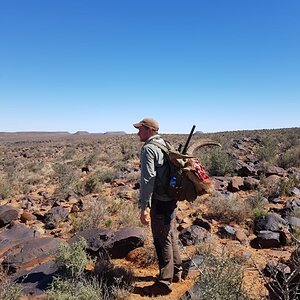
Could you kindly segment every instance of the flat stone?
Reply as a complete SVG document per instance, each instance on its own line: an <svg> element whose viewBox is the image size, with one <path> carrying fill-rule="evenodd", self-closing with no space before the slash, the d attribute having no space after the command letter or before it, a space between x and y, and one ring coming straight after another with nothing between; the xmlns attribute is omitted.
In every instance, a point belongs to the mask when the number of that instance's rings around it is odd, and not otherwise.
<svg viewBox="0 0 300 300"><path fill-rule="evenodd" d="M200 242L204 242L210 240L211 238L211 234L205 229L197 225L191 225L191 226L184 229L180 232L179 237L180 240L184 246L191 245L199 244Z"/></svg>
<svg viewBox="0 0 300 300"><path fill-rule="evenodd" d="M43 238L34 238L20 243L11 248L3 254L4 259L2 263L3 266L13 273L22 268L26 268L33 267L38 264L44 261L48 257L56 252L60 243L66 243L63 240L54 238L45 237Z"/></svg>
<svg viewBox="0 0 300 300"><path fill-rule="evenodd" d="M8 224L12 221L17 219L18 217L18 210L13 207L9 205L3 205L1 206L0 207L0 227L2 227Z"/></svg>
<svg viewBox="0 0 300 300"><path fill-rule="evenodd" d="M122 228L116 232L115 233L114 238L109 242L107 246L107 250L111 258L125 258L128 254L131 251L135 249L144 245L144 242L146 237L143 229L139 227L129 227L125 228Z"/></svg>
<svg viewBox="0 0 300 300"><path fill-rule="evenodd" d="M35 237L39 237L41 235L33 229L31 229L22 224L14 224L13 226L6 228L1 229L0 232L0 256L11 247L21 242Z"/></svg>
<svg viewBox="0 0 300 300"><path fill-rule="evenodd" d="M243 188L244 184L244 179L241 177L237 176L233 176L230 182L229 183L228 187L228 191L233 192L237 192L241 190Z"/></svg>
<svg viewBox="0 0 300 300"><path fill-rule="evenodd" d="M38 266L30 270L23 270L13 274L12 279L17 283L21 285L23 295L31 297L38 296L44 294L46 290L53 280L55 276L61 275L59 269L53 261L49 261Z"/></svg>
<svg viewBox="0 0 300 300"><path fill-rule="evenodd" d="M236 230L232 227L227 225L225 226L220 226L218 229L218 235L222 238L229 238L234 240L236 237Z"/></svg>
<svg viewBox="0 0 300 300"><path fill-rule="evenodd" d="M273 248L280 247L280 233L276 232L268 231L260 231L257 236L257 241L258 245L262 248Z"/></svg>
<svg viewBox="0 0 300 300"><path fill-rule="evenodd" d="M79 240L80 237L83 237L87 242L87 249L90 254L97 255L106 248L114 236L114 232L111 230L104 228L94 228L90 229L87 229L79 232L67 242L71 245Z"/></svg>

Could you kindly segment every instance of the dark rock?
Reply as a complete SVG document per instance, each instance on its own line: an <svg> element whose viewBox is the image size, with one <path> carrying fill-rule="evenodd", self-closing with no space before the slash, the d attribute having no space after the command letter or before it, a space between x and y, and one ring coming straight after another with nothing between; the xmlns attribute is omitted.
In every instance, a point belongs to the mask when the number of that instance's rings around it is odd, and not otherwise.
<svg viewBox="0 0 300 300"><path fill-rule="evenodd" d="M280 247L280 234L279 232L275 232L269 231L265 230L267 231L260 231L257 236L257 244L258 244L260 248L276 248Z"/></svg>
<svg viewBox="0 0 300 300"><path fill-rule="evenodd" d="M299 218L292 216L288 216L287 215L286 220L289 226L292 230L295 230L296 228L300 228L300 218Z"/></svg>
<svg viewBox="0 0 300 300"><path fill-rule="evenodd" d="M40 234L34 230L29 228L22 224L14 224L14 225L8 228L3 228L0 232L0 255L14 245L18 244L19 243L35 237L38 237Z"/></svg>
<svg viewBox="0 0 300 300"><path fill-rule="evenodd" d="M63 240L54 238L46 238L35 238L22 242L15 246L11 248L3 254L4 259L2 263L5 269L8 269L12 274L23 267L33 267L41 262L51 255L55 254L58 248L59 244L64 242Z"/></svg>
<svg viewBox="0 0 300 300"><path fill-rule="evenodd" d="M67 217L69 213L67 209L63 208L64 207L56 206L58 207L53 207L49 212L45 214L45 218L44 220L46 229L53 229L57 227L60 222L65 220Z"/></svg>
<svg viewBox="0 0 300 300"><path fill-rule="evenodd" d="M48 195L48 192L46 191L40 191L39 190L38 195L45 197L44 196Z"/></svg>
<svg viewBox="0 0 300 300"><path fill-rule="evenodd" d="M136 248L141 247L144 245L145 237L146 239L145 234L143 229L139 227L129 228L131 227L127 228L122 228L116 232L115 233L114 238L109 242L107 246L107 250L111 258L125 258L129 252L135 249Z"/></svg>
<svg viewBox="0 0 300 300"><path fill-rule="evenodd" d="M252 196L248 197L245 201L247 203L253 208L257 207L258 206L263 206L263 207L269 204L268 199L264 197L260 196Z"/></svg>
<svg viewBox="0 0 300 300"><path fill-rule="evenodd" d="M18 217L18 210L9 205L2 205L4 206L0 206L0 227L2 227L8 224L12 221L17 219Z"/></svg>
<svg viewBox="0 0 300 300"><path fill-rule="evenodd" d="M236 237L236 231L233 227L226 225L227 226L222 226L218 227L218 235L222 238L226 238L233 239L233 241Z"/></svg>
<svg viewBox="0 0 300 300"><path fill-rule="evenodd" d="M242 177L255 176L257 175L257 172L255 168L247 164L244 163L236 169L238 175Z"/></svg>
<svg viewBox="0 0 300 300"><path fill-rule="evenodd" d="M248 178L244 178L244 190L255 190L258 186L260 182L258 179L251 177L246 177Z"/></svg>
<svg viewBox="0 0 300 300"><path fill-rule="evenodd" d="M273 175L281 176L281 177L285 175L286 173L286 171L282 168L276 166L268 165L266 166L264 166L264 172L267 177Z"/></svg>
<svg viewBox="0 0 300 300"><path fill-rule="evenodd" d="M275 276L277 280L281 280L283 277L284 276L289 276L287 275L291 273L291 270L289 266L283 263L277 261L271 260L272 261L268 261L263 271L264 275L268 276L266 277L270 277L272 276L275 280L274 276Z"/></svg>
<svg viewBox="0 0 300 300"><path fill-rule="evenodd" d="M293 210L296 208L300 208L300 199L294 199L287 201L287 202L285 206L285 208L287 208Z"/></svg>
<svg viewBox="0 0 300 300"><path fill-rule="evenodd" d="M185 279L193 277L194 274L196 276L200 274L200 271L203 264L205 260L205 255L203 254L198 254L184 261L183 262L183 266L182 279Z"/></svg>
<svg viewBox="0 0 300 300"><path fill-rule="evenodd" d="M199 299L199 295L201 295L202 294L201 289L201 288L198 283L194 284L194 286L187 291L185 293L180 299L181 300L197 300Z"/></svg>
<svg viewBox="0 0 300 300"><path fill-rule="evenodd" d="M272 198L268 201L274 204L282 203L285 201L283 200L282 199L278 197L279 198Z"/></svg>
<svg viewBox="0 0 300 300"><path fill-rule="evenodd" d="M287 225L287 222L279 215L275 213L268 213L266 217L258 219L255 220L254 225L254 232L265 231L280 231L283 227Z"/></svg>
<svg viewBox="0 0 300 300"><path fill-rule="evenodd" d="M44 263L30 270L23 270L18 272L13 275L12 279L17 283L21 285L23 295L32 296L32 297L44 294L46 290L52 282L54 277L61 275L59 269L53 261L49 261L51 262Z"/></svg>
<svg viewBox="0 0 300 300"><path fill-rule="evenodd" d="M214 185L216 190L221 191L227 189L229 180L230 179L226 177L216 176L214 178Z"/></svg>
<svg viewBox="0 0 300 300"><path fill-rule="evenodd" d="M79 232L68 241L71 246L73 243L78 241L80 237L83 237L87 242L87 251L94 256L94 255L98 255L100 252L104 252L104 249L108 247L109 244L114 237L114 234L112 230L100 228L94 228L90 229L87 229L80 232Z"/></svg>
<svg viewBox="0 0 300 300"><path fill-rule="evenodd" d="M209 222L207 220L199 218L197 218L193 221L193 225L197 225L201 227L207 229L205 230L211 231L211 226Z"/></svg>
<svg viewBox="0 0 300 300"><path fill-rule="evenodd" d="M292 195L295 196L299 196L300 195L300 191L299 188L296 187L295 186L291 192Z"/></svg>
<svg viewBox="0 0 300 300"><path fill-rule="evenodd" d="M276 190L271 193L268 197L268 201L272 202L273 200L280 197L280 189L279 186Z"/></svg>
<svg viewBox="0 0 300 300"><path fill-rule="evenodd" d="M243 178L238 176L233 176L231 180L228 185L228 191L232 192L236 192L240 191L243 187L244 186L244 182Z"/></svg>
<svg viewBox="0 0 300 300"><path fill-rule="evenodd" d="M81 171L84 172L88 173L93 171L93 170L92 166L88 165L83 167L82 167Z"/></svg>
<svg viewBox="0 0 300 300"><path fill-rule="evenodd" d="M179 237L180 240L184 246L190 245L194 245L200 243L200 242L204 242L211 239L211 234L205 229L199 226L195 225L191 225L190 227L184 229L180 232Z"/></svg>

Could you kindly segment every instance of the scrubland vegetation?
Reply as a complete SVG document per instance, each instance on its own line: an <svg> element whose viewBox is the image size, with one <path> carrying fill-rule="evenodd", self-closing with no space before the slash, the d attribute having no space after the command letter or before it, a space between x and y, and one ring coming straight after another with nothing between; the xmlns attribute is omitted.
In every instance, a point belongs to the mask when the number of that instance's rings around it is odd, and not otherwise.
<svg viewBox="0 0 300 300"><path fill-rule="evenodd" d="M36 221L25 222L27 226L33 225L46 235L57 237L67 240L73 235L83 230L94 228L104 228L115 230L125 227L140 227L139 214L137 203L139 190L139 153L141 145L136 135L112 136L87 136L70 136L53 140L2 140L0 147L0 197L1 205L10 204L37 217ZM225 225L233 225L245 232L249 242L256 233L255 228L256 224L265 220L269 213L281 213L289 201L300 199L294 190L300 187L300 128L274 130L242 131L193 135L193 143L206 137L220 143L222 148L203 148L195 154L205 166L210 175L218 182L216 190L212 195L200 197L192 204L180 203L179 208L179 218L183 219L179 226L188 227L195 217L207 220L212 227L213 240L218 240L217 227ZM83 239L72 247L62 245L56 255L56 262L62 270L61 275L56 277L45 295L46 299L129 299L133 292L134 270L114 265L114 261L96 261L89 256L85 250L86 245ZM245 288L245 269L254 268L251 260L245 260L225 251L217 254L215 248L208 250L188 246L189 255L200 254L205 258L198 267L201 274L194 279L200 289L194 290L194 299L266 299L274 294L272 299L298 299L298 294L290 291L295 287L295 278L299 278L299 269L290 267L297 274L290 280L279 272L277 265L283 261L278 260L269 276L263 275L262 266L258 266L256 275L261 277L261 285L266 286L269 293L262 295ZM1 269L0 290L1 299L19 299L22 288ZM55 206L60 206L68 210L69 214L66 219L61 221L55 229L48 230L40 220L44 217L46 211ZM146 268L157 264L153 245L139 249L134 262L138 268ZM285 238L289 241L282 247L291 254L299 247L300 227L295 226ZM232 186L231 179L235 177L253 177L258 183L249 189ZM187 135L162 135L176 146L185 142ZM245 176L238 173L241 161L247 163L249 174L255 166L259 171L254 175ZM294 207L283 212L289 217L300 218L300 208ZM268 174L269 166L282 168L275 171L285 175L275 176ZM268 283L263 282L262 277L268 278ZM222 246L224 249L224 240L220 238ZM262 253L268 258L263 249L259 249ZM244 251L251 251L245 245ZM93 267L88 271L88 264Z"/></svg>

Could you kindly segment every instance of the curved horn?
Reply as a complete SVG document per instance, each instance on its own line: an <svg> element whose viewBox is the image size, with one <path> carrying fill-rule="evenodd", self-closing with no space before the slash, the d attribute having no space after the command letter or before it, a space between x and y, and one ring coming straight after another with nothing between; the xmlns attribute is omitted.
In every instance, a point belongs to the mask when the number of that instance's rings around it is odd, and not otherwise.
<svg viewBox="0 0 300 300"><path fill-rule="evenodd" d="M201 140L193 144L189 147L187 152L191 155L193 155L194 157L194 153L199 149L205 146L216 146L221 147L223 146L219 143L211 140Z"/></svg>

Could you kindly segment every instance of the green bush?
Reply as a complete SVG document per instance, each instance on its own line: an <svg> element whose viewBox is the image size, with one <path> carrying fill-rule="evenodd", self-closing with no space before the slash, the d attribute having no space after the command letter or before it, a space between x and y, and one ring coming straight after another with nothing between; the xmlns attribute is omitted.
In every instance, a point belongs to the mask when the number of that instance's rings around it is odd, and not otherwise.
<svg viewBox="0 0 300 300"><path fill-rule="evenodd" d="M105 203L102 199L98 198L99 199L93 200L91 201L85 211L82 212L75 215L72 221L73 232L76 232L81 231L85 229L94 228L104 225L109 217L108 211Z"/></svg>
<svg viewBox="0 0 300 300"><path fill-rule="evenodd" d="M55 163L53 167L54 173L55 171L55 176L58 182L58 186L56 189L55 194L58 196L62 197L66 197L67 193L74 190L79 180L79 176L76 176L76 175L74 171L69 165L61 163Z"/></svg>
<svg viewBox="0 0 300 300"><path fill-rule="evenodd" d="M277 145L277 141L273 138L271 136L267 136L262 139L262 147L258 148L258 149L256 152L256 154L259 160L263 161L270 162L274 161L276 153Z"/></svg>
<svg viewBox="0 0 300 300"><path fill-rule="evenodd" d="M223 195L219 193L216 193L210 197L206 203L207 204L208 212L205 217L213 219L229 224L231 221L235 221L237 223L241 223L251 216L251 208L249 204L245 202L233 195L227 196Z"/></svg>
<svg viewBox="0 0 300 300"><path fill-rule="evenodd" d="M294 188L299 186L299 179L296 178L296 176L291 176L287 178L282 178L279 182L279 187L280 195L286 196L290 196L292 195L292 191Z"/></svg>
<svg viewBox="0 0 300 300"><path fill-rule="evenodd" d="M201 274L196 282L197 289L194 290L193 299L206 300L237 300L235 299L243 300L250 299L250 292L243 290L244 267L241 261L234 258L225 253L219 258L218 258L206 253L202 265L200 266ZM187 297L182 299L188 299Z"/></svg>
<svg viewBox="0 0 300 300"><path fill-rule="evenodd" d="M277 161L277 165L285 169L287 169L291 167L300 167L300 146L298 145L294 147L289 149L278 157Z"/></svg>
<svg viewBox="0 0 300 300"><path fill-rule="evenodd" d="M72 277L78 277L82 275L84 271L87 264L92 263L92 261L86 253L86 249L87 243L84 238L80 238L80 239L71 246L71 245L64 243L60 243L58 251L55 257L56 264L60 266L66 273L68 275Z"/></svg>
<svg viewBox="0 0 300 300"><path fill-rule="evenodd" d="M214 148L200 155L200 160L205 166L208 172L211 176L223 176L227 174L231 174L233 171L233 161L229 154L221 148Z"/></svg>
<svg viewBox="0 0 300 300"><path fill-rule="evenodd" d="M109 299L109 294L107 290L106 296L101 293L101 288L95 284L83 279L82 278L79 282L78 278L68 279L58 278L54 278L50 288L46 294L46 300L89 300L93 299L94 300L100 300Z"/></svg>
<svg viewBox="0 0 300 300"><path fill-rule="evenodd" d="M0 196L4 199L11 195L12 189L13 188L11 184L12 183L8 183L10 182L4 179L0 179Z"/></svg>
<svg viewBox="0 0 300 300"><path fill-rule="evenodd" d="M0 265L0 299L3 300L17 300L21 297L22 291L22 289L20 285L12 281L7 274L7 273Z"/></svg>

